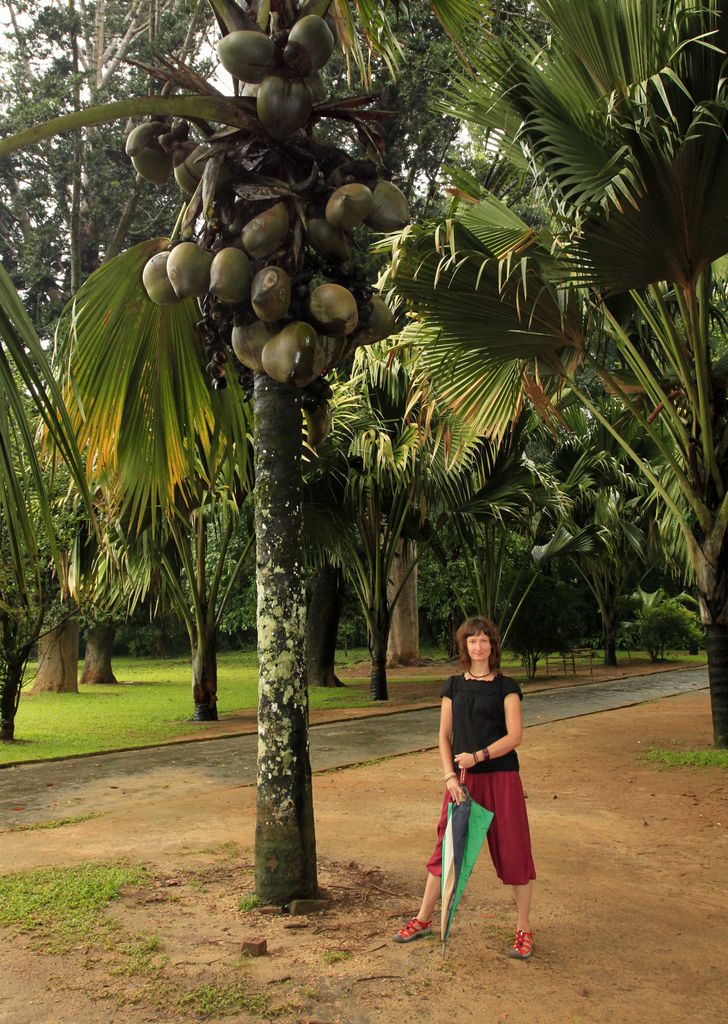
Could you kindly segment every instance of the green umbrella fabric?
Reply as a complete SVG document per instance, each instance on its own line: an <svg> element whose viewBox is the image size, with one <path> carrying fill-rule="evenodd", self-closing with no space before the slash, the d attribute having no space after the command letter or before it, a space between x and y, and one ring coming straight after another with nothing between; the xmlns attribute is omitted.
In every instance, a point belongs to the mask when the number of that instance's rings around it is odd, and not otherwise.
<svg viewBox="0 0 728 1024"><path fill-rule="evenodd" d="M443 944L447 941L456 909L481 849L494 815L471 798L465 786L466 799L460 804L451 803L448 807L448 821L443 839L442 850L441 907L441 937Z"/></svg>

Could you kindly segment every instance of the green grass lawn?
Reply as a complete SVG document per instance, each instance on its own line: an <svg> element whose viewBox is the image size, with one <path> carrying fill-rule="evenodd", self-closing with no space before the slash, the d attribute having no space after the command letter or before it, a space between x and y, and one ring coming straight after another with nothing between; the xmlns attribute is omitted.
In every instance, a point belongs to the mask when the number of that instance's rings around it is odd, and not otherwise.
<svg viewBox="0 0 728 1024"><path fill-rule="evenodd" d="M84 686L79 694L47 694L35 696L23 692L16 722L16 743L0 745L0 764L99 752L162 743L182 735L192 735L207 728L207 723L192 723L191 672L189 658L159 659L120 657L114 659L114 671L121 684L117 686ZM257 707L257 673L256 652L223 652L218 659L219 708L222 715ZM338 653L337 666L343 668L361 665L361 671L343 687L333 689L316 687L310 688L310 707L314 709L370 706L368 687L360 685L368 679L369 667L367 651L360 648ZM403 682L432 682L432 677L418 672L416 668L403 679L390 679L390 694ZM523 671L518 660L505 656L503 668L523 680ZM444 660L444 652L433 649L423 649L422 657ZM705 657L698 656L680 661L702 663ZM32 681L35 665L28 667L28 678ZM545 673L540 667L537 681L545 680ZM589 671L586 662L582 670Z"/></svg>
<svg viewBox="0 0 728 1024"><path fill-rule="evenodd" d="M648 763L654 764L662 768L679 768L683 767L698 768L718 767L728 771L728 750L722 749L707 749L688 751L679 751L651 748L642 754L642 759Z"/></svg>
<svg viewBox="0 0 728 1024"><path fill-rule="evenodd" d="M0 763L43 759L161 743L182 735L195 733L207 728L207 723L192 723L191 671L189 658L157 659L118 657L112 662L119 686L81 686L79 694L47 694L32 696L23 692L16 720L16 743L0 745ZM254 651L220 653L218 660L218 694L220 714L255 708L257 704L257 657ZM367 691L348 687L334 689L315 687L310 689L310 708L362 707L370 703ZM337 661L344 668L367 658L365 649L352 649ZM365 666L359 679L348 682L360 682L367 678L368 670ZM32 680L36 665L28 665L28 679ZM424 656L442 656L441 652L425 651Z"/></svg>

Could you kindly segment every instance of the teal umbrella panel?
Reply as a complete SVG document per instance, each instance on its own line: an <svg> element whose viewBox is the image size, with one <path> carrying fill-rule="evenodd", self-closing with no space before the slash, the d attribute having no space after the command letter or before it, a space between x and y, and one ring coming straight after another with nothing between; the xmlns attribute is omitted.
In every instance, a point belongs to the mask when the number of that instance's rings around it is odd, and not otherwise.
<svg viewBox="0 0 728 1024"><path fill-rule="evenodd" d="M481 849L494 815L471 798L466 788L466 799L460 804L450 803L448 807L448 820L442 844L441 911L441 937L443 944L447 941L457 907Z"/></svg>

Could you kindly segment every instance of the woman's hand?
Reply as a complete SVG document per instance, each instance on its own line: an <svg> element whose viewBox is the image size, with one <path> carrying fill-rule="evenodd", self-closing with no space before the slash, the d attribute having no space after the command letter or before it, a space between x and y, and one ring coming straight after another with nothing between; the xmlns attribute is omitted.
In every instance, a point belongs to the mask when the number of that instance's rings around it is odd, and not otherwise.
<svg viewBox="0 0 728 1024"><path fill-rule="evenodd" d="M458 805L465 800L465 793L457 777L453 777L447 780L446 787L451 799Z"/></svg>
<svg viewBox="0 0 728 1024"><path fill-rule="evenodd" d="M463 769L470 770L477 763L475 753L466 752L455 755L454 760L456 767L462 771Z"/></svg>

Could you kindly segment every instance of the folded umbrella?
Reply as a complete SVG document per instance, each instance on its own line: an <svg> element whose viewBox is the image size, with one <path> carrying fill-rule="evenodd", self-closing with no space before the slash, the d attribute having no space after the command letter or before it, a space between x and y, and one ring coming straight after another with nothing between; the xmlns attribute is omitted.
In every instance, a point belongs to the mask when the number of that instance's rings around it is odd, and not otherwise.
<svg viewBox="0 0 728 1024"><path fill-rule="evenodd" d="M464 783L466 775L465 771L461 775L461 782L467 796L461 804L450 803L448 807L448 819L442 846L441 913L441 937L443 945L443 955L456 909L481 849L494 815L471 798Z"/></svg>

